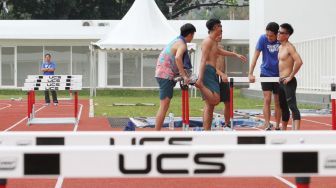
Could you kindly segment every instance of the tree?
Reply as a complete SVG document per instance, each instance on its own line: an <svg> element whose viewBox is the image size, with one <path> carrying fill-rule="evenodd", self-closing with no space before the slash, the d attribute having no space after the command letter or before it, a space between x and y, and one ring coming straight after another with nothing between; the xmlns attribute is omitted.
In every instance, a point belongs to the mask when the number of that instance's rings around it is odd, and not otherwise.
<svg viewBox="0 0 336 188"><path fill-rule="evenodd" d="M171 17L172 19L180 17L180 16L185 14L192 10L196 9L199 10L203 7L208 7L206 8L214 7L218 7L222 9L225 7L248 7L250 3L246 0L176 0L174 1L170 1L170 3L174 3L173 9L176 10L172 13Z"/></svg>
<svg viewBox="0 0 336 188"><path fill-rule="evenodd" d="M10 12L10 16L14 19L120 19L124 16L131 6L135 0L13 0L9 2L12 6L12 10Z"/></svg>
<svg viewBox="0 0 336 188"><path fill-rule="evenodd" d="M119 20L125 15L134 2L134 0L8 0L7 4L10 8L9 14L5 14L7 19L110 19ZM209 10L211 7L211 12L214 11L215 16L220 15L222 19L226 19L230 13L225 9L228 7L233 7L229 10L233 11L237 15L247 12L247 18L248 20L248 0L155 0L155 1L162 12L167 18L183 18L183 16L189 13L197 12L197 15L204 14L207 20L206 13L200 11ZM167 3L174 3L172 16L170 15L169 8ZM238 10L234 7L244 8L246 9L244 11ZM239 3L241 1L244 3Z"/></svg>

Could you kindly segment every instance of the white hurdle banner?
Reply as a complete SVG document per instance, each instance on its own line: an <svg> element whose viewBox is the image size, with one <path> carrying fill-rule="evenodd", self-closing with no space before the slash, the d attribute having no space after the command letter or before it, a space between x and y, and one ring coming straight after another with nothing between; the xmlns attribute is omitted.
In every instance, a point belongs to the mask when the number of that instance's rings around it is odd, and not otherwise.
<svg viewBox="0 0 336 188"><path fill-rule="evenodd" d="M22 87L22 90L25 91L38 91L53 90L57 90L55 91L62 90L68 90L75 91L82 90L82 87L80 86L38 86L36 87L30 86L26 87Z"/></svg>
<svg viewBox="0 0 336 188"><path fill-rule="evenodd" d="M40 83L24 83L24 87L82 87L82 82L76 82L78 83L70 82L53 82L45 83L47 82L42 82Z"/></svg>
<svg viewBox="0 0 336 188"><path fill-rule="evenodd" d="M82 79L82 75L29 75L28 74L27 79L57 79L55 80L60 79Z"/></svg>
<svg viewBox="0 0 336 188"><path fill-rule="evenodd" d="M255 82L279 82L280 80L280 78L278 77L255 77ZM232 79L234 83L249 83L250 81L248 77L228 77L228 79L229 83L231 79Z"/></svg>
<svg viewBox="0 0 336 188"><path fill-rule="evenodd" d="M51 79L47 78L37 79L27 79L29 78L25 79L25 83L53 83L64 82L69 83L67 82L76 83L81 83L82 81L82 79L74 78L66 79L68 78L59 78L61 79L57 78Z"/></svg>
<svg viewBox="0 0 336 188"><path fill-rule="evenodd" d="M32 146L20 147L0 147L0 178L13 178L32 177L47 178L59 176L67 178L124 177L124 178L137 177L145 178L150 177L240 177L255 177L286 176L300 177L317 176L336 176L336 145L289 145L273 146L269 145L265 146L256 145L248 146L234 146L123 146L119 147L101 146L70 146L66 147L58 146L52 147L46 146L36 147Z"/></svg>
<svg viewBox="0 0 336 188"><path fill-rule="evenodd" d="M0 147L11 146L120 146L153 145L159 145L163 146L168 145L176 146L191 145L218 145L222 146L229 145L295 145L299 144L304 145L310 144L331 145L336 145L336 131L290 131L286 132L278 131L269 132L263 131L234 131L230 132L226 131L196 132L169 131L161 132L109 132L103 131L81 132L68 132L60 131L58 132L6 132L0 133Z"/></svg>

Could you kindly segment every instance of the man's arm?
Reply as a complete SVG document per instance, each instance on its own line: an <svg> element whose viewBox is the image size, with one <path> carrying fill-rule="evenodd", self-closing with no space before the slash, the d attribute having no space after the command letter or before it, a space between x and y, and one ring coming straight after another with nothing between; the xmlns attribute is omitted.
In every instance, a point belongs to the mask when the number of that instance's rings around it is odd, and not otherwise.
<svg viewBox="0 0 336 188"><path fill-rule="evenodd" d="M290 75L291 80L293 77L294 79L294 77L300 69L303 63L301 58L300 56L293 45L291 44L290 43L288 50L291 57L293 58L294 62L293 70L291 74Z"/></svg>
<svg viewBox="0 0 336 188"><path fill-rule="evenodd" d="M248 77L249 77L250 82L255 82L255 76L253 74L256 64L261 52L257 50L256 49L250 66L249 73Z"/></svg>
<svg viewBox="0 0 336 188"><path fill-rule="evenodd" d="M239 58L241 61L245 63L246 61L247 63L247 58L244 56L243 55L232 52L222 49L218 47L218 55L227 56L231 56Z"/></svg>
<svg viewBox="0 0 336 188"><path fill-rule="evenodd" d="M183 57L184 53L187 49L186 45L182 43L179 43L177 44L178 46L175 57L175 61L179 72L182 77L183 77L185 85L186 84L188 84L189 79L184 70L183 59Z"/></svg>

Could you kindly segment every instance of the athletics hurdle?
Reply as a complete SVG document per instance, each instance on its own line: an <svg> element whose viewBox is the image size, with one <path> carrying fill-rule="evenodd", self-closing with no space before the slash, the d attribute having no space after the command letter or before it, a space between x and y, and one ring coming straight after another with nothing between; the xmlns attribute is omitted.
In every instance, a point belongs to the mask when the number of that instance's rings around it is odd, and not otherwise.
<svg viewBox="0 0 336 188"><path fill-rule="evenodd" d="M332 130L336 130L336 83L332 83L331 86L331 102L332 104L331 103L332 107Z"/></svg>
<svg viewBox="0 0 336 188"><path fill-rule="evenodd" d="M292 177L315 176L336 176L336 171L334 159L336 154L336 145L283 145L279 146L269 145L263 146L259 145L241 146L236 146L230 145L228 146L137 146L96 146L92 147L84 146L56 146L52 147L48 146L4 147L0 147L0 157L1 161L0 178L19 178L32 177L47 178L61 176L67 178L72 178L121 177L121 178L140 177L144 178L151 177L254 177L266 177L279 176ZM250 160L244 160L247 155Z"/></svg>
<svg viewBox="0 0 336 188"><path fill-rule="evenodd" d="M82 75L28 75L28 77L25 81L24 86L22 89L23 91L27 91L27 95L28 108L27 113L28 120L27 125L34 124L74 124L74 125L78 124L78 91L82 89ZM46 90L69 90L74 91L74 112L73 117L51 118L35 118L35 112L34 108L35 104L35 91L44 91Z"/></svg>
<svg viewBox="0 0 336 188"><path fill-rule="evenodd" d="M292 131L288 132L244 131L204 131L206 132L193 131L186 133L181 131L169 132L122 132L89 131L87 132L66 132L62 131L44 132L39 131L37 132L6 132L0 133L0 146L41 146L46 145L53 146L57 145L68 146L94 146L98 145L107 146L121 146L154 145L191 145L219 145L219 146L234 145L308 145L306 144L336 145L336 131Z"/></svg>

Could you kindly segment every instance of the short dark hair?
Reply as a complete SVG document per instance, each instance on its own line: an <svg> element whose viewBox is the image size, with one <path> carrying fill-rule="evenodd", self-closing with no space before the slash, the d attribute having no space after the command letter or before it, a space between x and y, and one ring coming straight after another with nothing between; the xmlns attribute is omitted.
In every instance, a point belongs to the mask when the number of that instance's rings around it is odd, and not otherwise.
<svg viewBox="0 0 336 188"><path fill-rule="evenodd" d="M44 57L48 56L51 57L51 54L47 53L46 53Z"/></svg>
<svg viewBox="0 0 336 188"><path fill-rule="evenodd" d="M190 34L196 32L196 30L195 26L189 23L184 24L182 27L181 25L180 31L180 35L184 37L185 37Z"/></svg>
<svg viewBox="0 0 336 188"><path fill-rule="evenodd" d="M286 23L284 23L280 25L280 27L286 30L289 35L292 35L294 33L294 29L293 28L290 24Z"/></svg>
<svg viewBox="0 0 336 188"><path fill-rule="evenodd" d="M211 18L213 19L209 19L206 23L206 26L210 32L211 31L213 30L215 25L220 24L221 24L221 21L220 20L216 18Z"/></svg>
<svg viewBox="0 0 336 188"><path fill-rule="evenodd" d="M270 22L266 27L266 31L270 31L274 33L276 36L277 34L279 29L279 25L275 22Z"/></svg>

